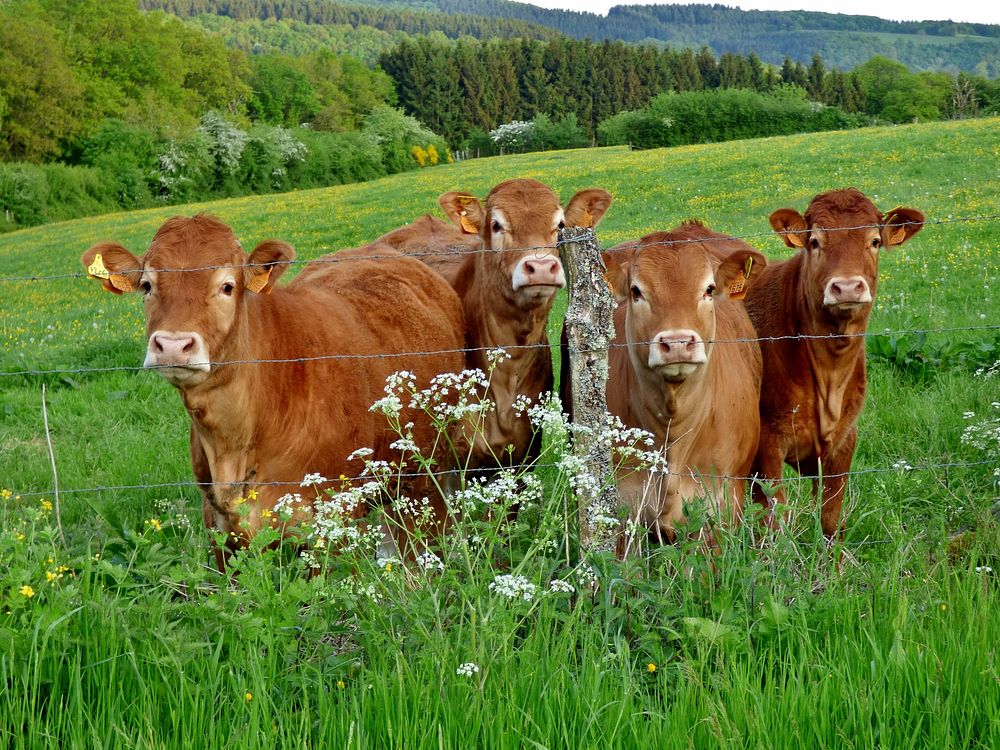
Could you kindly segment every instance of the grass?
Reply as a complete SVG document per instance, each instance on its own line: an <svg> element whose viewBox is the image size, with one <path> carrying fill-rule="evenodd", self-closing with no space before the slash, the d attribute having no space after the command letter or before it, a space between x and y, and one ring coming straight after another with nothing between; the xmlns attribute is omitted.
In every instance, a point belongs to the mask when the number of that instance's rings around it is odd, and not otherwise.
<svg viewBox="0 0 1000 750"><path fill-rule="evenodd" d="M603 186L616 200L597 232L606 246L698 216L715 229L742 236L774 259L788 252L766 224L769 211L787 205L802 209L817 191L854 184L884 209L905 204L926 212L930 224L900 251L884 254L872 331L997 327L995 280L1000 272L996 166L1000 158L1000 120L915 125L642 152L608 149L525 155L447 165L361 185L91 218L0 235L0 486L12 494L0 502L0 743L10 747L325 746L350 747L999 747L1000 533L988 510L998 496L992 473L997 457L960 440L966 425L989 417L999 381L973 374L978 361L939 355L953 340L989 349L995 330L931 332L921 346L935 354L933 371L914 372L873 359L854 477L849 488L845 563L833 566L819 539L815 509L802 483L793 483L791 532L762 553L746 529L732 535L713 567L687 543L623 563L595 558L598 587L581 586L564 557L534 542L561 529L563 494L556 476L545 476L551 495L509 532L480 528L495 545L483 556L456 538L443 571L377 568L362 556L335 559L326 575L308 578L289 551L248 550L235 586L207 570L208 545L188 467L186 417L176 393L155 375L139 371L79 372L83 368L138 367L144 351L141 303L106 294L80 275L79 256L93 242L112 238L141 253L166 216L208 209L233 226L246 248L270 236L289 240L303 259L364 242L436 207L438 193L461 188L481 195L504 178L529 175L552 185L565 200L582 187ZM58 537L41 405L43 382L60 483L65 544ZM540 588L531 601L505 599L489 589L497 574L522 574ZM575 592L543 594L553 579L571 582ZM469 677L455 673L467 661L480 668Z"/></svg>

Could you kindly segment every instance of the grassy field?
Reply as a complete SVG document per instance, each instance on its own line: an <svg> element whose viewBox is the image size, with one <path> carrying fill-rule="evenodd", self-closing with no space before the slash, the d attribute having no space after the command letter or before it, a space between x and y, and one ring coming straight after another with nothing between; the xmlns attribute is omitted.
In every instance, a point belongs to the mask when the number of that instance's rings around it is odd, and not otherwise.
<svg viewBox="0 0 1000 750"><path fill-rule="evenodd" d="M915 125L640 152L604 149L534 154L453 164L359 185L91 218L0 235L0 745L11 747L449 747L1000 747L1000 533L992 515L1000 456L1000 377L976 371L999 360L1000 119ZM745 529L733 534L711 568L695 546L680 543L622 563L597 557L592 587L559 549L569 498L558 470L545 474L546 499L507 530L482 519L442 551L443 568L379 567L363 556L334 558L323 575L307 578L292 551L252 549L236 563L242 572L233 585L213 572L187 456L187 419L177 394L157 375L139 370L145 348L141 302L136 296L114 297L80 274L79 255L93 242L112 238L141 254L165 217L206 210L230 224L246 248L270 236L291 241L302 260L362 243L436 207L439 193L462 188L483 196L494 183L519 175L551 184L565 200L582 187L605 187L616 199L597 232L605 246L695 218L747 240L773 259L789 252L769 230L767 214L783 205L803 209L812 195L834 187L857 186L884 210L903 204L926 212L929 225L901 250L883 254L872 332L896 332L873 343L869 391L848 499L845 553L838 567L824 549L806 483L792 482L790 532L762 551ZM42 404L42 385L59 480L63 540L58 529ZM536 587L513 599L498 593L497 576L511 574ZM969 426L981 426L983 440L961 439Z"/></svg>

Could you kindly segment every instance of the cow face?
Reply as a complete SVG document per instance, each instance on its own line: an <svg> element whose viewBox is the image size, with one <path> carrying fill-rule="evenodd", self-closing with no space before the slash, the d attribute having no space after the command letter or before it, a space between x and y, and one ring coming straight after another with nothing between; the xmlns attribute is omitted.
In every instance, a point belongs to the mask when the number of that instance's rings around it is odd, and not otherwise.
<svg viewBox="0 0 1000 750"><path fill-rule="evenodd" d="M169 220L158 230L148 251L138 258L121 245L109 242L94 245L83 254L82 261L91 276L101 279L105 289L118 294L131 290L142 295L145 307L148 341L144 367L154 368L173 385L182 388L202 384L213 371L213 361L223 360L226 341L234 332L245 309L247 293L268 293L295 253L291 247L279 241L265 241L247 257L228 227L212 217L200 215L192 218L176 217Z"/></svg>
<svg viewBox="0 0 1000 750"><path fill-rule="evenodd" d="M901 245L921 229L925 219L924 215L915 209L899 207L883 215L865 195L853 188L819 194L812 200L804 217L792 208L779 209L770 215L772 229L782 234L787 246L802 249L807 302L813 309L822 309L831 317L841 321L868 317L877 288L879 252L881 248Z"/></svg>
<svg viewBox="0 0 1000 750"><path fill-rule="evenodd" d="M727 294L750 260L759 268L766 262L761 254L744 245L722 258L704 243L694 242L678 233L665 232L644 236L634 247L604 254L608 281L618 302L626 305L625 332L631 360L637 374L675 384L681 383L704 368L710 358L716 333L715 300Z"/></svg>
<svg viewBox="0 0 1000 750"><path fill-rule="evenodd" d="M542 183L528 179L513 179L497 185L487 197L484 208L473 195L465 193L446 193L438 200L447 215L467 233L479 234L485 251L478 260L483 273L489 274L504 291L505 296L521 309L532 309L550 304L557 290L565 286L566 279L556 246L559 231L566 226L593 227L603 216L612 201L610 194L601 189L589 189L577 193L564 210L554 192Z"/></svg>

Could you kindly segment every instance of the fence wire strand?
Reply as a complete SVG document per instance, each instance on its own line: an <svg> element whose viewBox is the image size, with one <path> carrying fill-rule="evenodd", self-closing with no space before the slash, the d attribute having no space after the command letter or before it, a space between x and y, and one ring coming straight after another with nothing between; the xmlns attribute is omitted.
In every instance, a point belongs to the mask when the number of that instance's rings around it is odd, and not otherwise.
<svg viewBox="0 0 1000 750"><path fill-rule="evenodd" d="M332 264L362 260L374 260L397 257L397 253L387 254L374 251L366 255L352 254L339 255L338 249L319 245L318 250L331 252L312 259L294 259L257 264L245 263L242 267L285 267ZM639 249L650 247L664 247L676 245L723 242L764 238L780 235L802 234L804 232L787 230L780 232L768 231L732 236L723 234L717 237L682 238L644 242L640 240L623 242L613 247L625 245ZM460 257L492 251L481 247L466 247L456 244L434 250L420 251L406 251L402 253L405 257L424 258ZM90 278L88 273L77 272L62 274L0 277L0 283L27 282ZM994 221L1000 220L1000 213L966 217L955 217L926 221L919 225L924 226ZM866 224L843 227L824 227L823 232L852 231L875 228L912 226L915 222L893 222L886 224ZM156 268L156 273L188 273L234 267L231 265L203 265L187 268ZM542 245L518 248L518 252L532 252L547 254L557 251L564 245L578 240L560 240L553 245ZM143 268L117 269L118 274L142 273ZM350 250L372 247L379 243L377 241Z"/></svg>

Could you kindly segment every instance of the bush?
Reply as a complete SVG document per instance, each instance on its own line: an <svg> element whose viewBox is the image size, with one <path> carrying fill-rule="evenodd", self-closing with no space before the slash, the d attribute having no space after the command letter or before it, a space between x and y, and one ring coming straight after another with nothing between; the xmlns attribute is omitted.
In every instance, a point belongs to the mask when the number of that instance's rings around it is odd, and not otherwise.
<svg viewBox="0 0 1000 750"><path fill-rule="evenodd" d="M411 150L415 145L425 149L424 144L432 144L438 152L446 150L447 146L444 139L429 130L414 118L406 115L400 110L386 106L375 107L365 118L362 132L372 140L382 151L382 161L387 175L417 168L418 164Z"/></svg>
<svg viewBox="0 0 1000 750"><path fill-rule="evenodd" d="M153 203L151 188L156 166L156 140L149 130L130 126L118 119L104 119L95 133L78 144L74 161L86 166L96 167L109 175L118 205L126 209L147 207Z"/></svg>
<svg viewBox="0 0 1000 750"><path fill-rule="evenodd" d="M533 126L532 146L534 150L547 150L579 148L590 146L590 141L583 129L579 124L575 113L570 113L553 122L547 114L542 113L536 116L532 122Z"/></svg>
<svg viewBox="0 0 1000 750"><path fill-rule="evenodd" d="M654 98L648 107L640 111L620 113L598 124L598 136L602 145L631 145L640 148L650 148L761 137L856 127L860 125L858 118L838 108L807 101L801 89L783 88L774 95L739 89L731 89L662 94Z"/></svg>
<svg viewBox="0 0 1000 750"><path fill-rule="evenodd" d="M113 177L101 169L53 164L40 166L19 164L0 164L0 228L7 230L116 210L121 207L117 203Z"/></svg>

